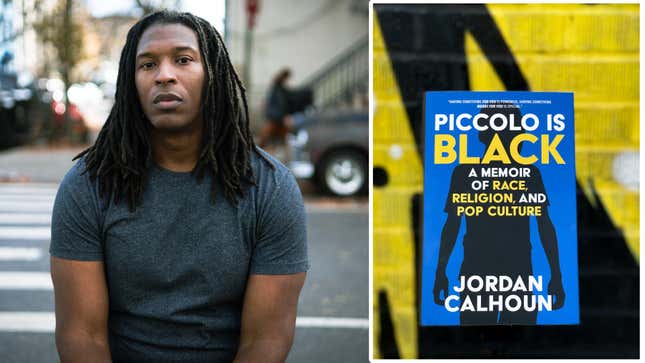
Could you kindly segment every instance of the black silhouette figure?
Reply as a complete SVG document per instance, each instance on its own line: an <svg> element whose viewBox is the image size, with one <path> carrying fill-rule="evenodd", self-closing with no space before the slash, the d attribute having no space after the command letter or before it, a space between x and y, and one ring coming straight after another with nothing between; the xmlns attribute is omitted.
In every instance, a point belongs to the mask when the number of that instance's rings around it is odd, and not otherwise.
<svg viewBox="0 0 645 363"><path fill-rule="evenodd" d="M489 216L486 212L489 206L541 206L542 211L540 216L536 216L540 238L551 269L551 279L548 285L548 294L553 296L553 310L563 307L565 298L560 269L556 233L548 213L548 197L542 203L519 204L520 195L531 193L546 193L538 168L533 165L522 165L511 160L511 165L493 161L489 164L462 164L455 167L452 174L450 188L444 210L448 217L441 234L439 255L433 292L435 303L443 305L445 297L455 292L449 290L446 268L457 238L462 218L457 213L457 203L453 203L452 197L453 193L512 193L514 203L478 203L485 211L479 215L465 216L466 232L463 239L464 256L459 275L467 277L475 275L509 276L515 281L519 276L526 284L533 273L531 258L530 216ZM460 321L462 325L512 324L532 325L536 323L537 309L528 311L522 308L514 313L505 309L482 312L464 311L460 312ZM489 187L488 190L475 191L471 189L472 179L487 180L492 187L494 179L504 183L513 180L525 180L527 190L510 190L496 191ZM496 132L490 129L479 132L479 140L488 147L496 133L509 155L509 146L514 136L523 132L506 130ZM530 172L526 177L481 177L483 169L492 167L509 168L528 168ZM487 305L491 294L496 296L514 294L523 299L524 294L534 294L530 292L487 292L483 290L475 294L465 290L459 295L462 303L467 294L474 303L480 294L483 304ZM500 108L508 105L493 105L479 111L490 116L495 113L501 113L507 116L513 114L516 120L522 119L518 108ZM477 172L478 178L468 178L469 173L473 169Z"/></svg>

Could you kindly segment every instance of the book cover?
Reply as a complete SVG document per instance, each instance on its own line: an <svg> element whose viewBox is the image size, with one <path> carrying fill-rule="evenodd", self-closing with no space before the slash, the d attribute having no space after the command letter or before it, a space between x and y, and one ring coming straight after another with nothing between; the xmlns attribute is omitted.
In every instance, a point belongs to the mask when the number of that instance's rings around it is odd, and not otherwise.
<svg viewBox="0 0 645 363"><path fill-rule="evenodd" d="M579 323L574 130L573 93L547 92L477 92L448 91L425 93L424 105L425 127L421 325L538 325Z"/></svg>

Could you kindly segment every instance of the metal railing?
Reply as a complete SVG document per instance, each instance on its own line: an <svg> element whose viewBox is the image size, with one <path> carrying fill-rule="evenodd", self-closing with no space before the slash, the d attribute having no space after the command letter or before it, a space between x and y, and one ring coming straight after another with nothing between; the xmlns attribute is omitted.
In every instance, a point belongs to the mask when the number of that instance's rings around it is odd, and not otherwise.
<svg viewBox="0 0 645 363"><path fill-rule="evenodd" d="M368 74L369 70L368 55L368 38L366 37L360 39L347 49L334 58L313 75L303 82L301 87L312 89L314 98L313 102L315 107L320 109L328 107L336 106L340 104L351 104L354 97L358 94L366 94L368 86Z"/></svg>

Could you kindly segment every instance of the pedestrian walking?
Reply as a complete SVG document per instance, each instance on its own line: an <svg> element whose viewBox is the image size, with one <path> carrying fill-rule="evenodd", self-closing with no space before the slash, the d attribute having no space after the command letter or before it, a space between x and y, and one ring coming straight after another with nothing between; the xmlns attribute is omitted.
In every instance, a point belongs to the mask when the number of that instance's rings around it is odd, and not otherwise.
<svg viewBox="0 0 645 363"><path fill-rule="evenodd" d="M262 148L267 147L271 139L278 139L278 145L285 147L287 137L291 124L291 116L289 110L289 90L286 84L292 74L290 68L284 68L276 74L271 84L265 103L265 116L266 120L264 125L260 132L258 143Z"/></svg>

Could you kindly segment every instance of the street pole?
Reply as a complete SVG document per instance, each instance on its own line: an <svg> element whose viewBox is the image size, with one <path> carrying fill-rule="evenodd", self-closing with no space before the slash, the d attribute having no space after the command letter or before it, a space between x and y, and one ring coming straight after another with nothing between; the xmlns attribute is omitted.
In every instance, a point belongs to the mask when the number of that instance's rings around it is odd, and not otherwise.
<svg viewBox="0 0 645 363"><path fill-rule="evenodd" d="M249 29L248 26L245 32L244 49L244 58L243 77L246 89L250 88L251 80L251 76L250 71L252 60L252 55L253 33L253 29Z"/></svg>
<svg viewBox="0 0 645 363"><path fill-rule="evenodd" d="M259 0L246 0L246 8L247 20L244 41L244 55L243 78L247 92L251 87L251 70L252 60L253 38L255 22L255 19L259 9Z"/></svg>
<svg viewBox="0 0 645 363"><path fill-rule="evenodd" d="M71 141L72 132L70 112L70 104L67 93L70 86L70 77L71 33L72 0L64 0L65 4L63 16L64 42L62 49L64 53L62 68L62 76L64 84L64 100L65 108L63 126L63 137L64 141Z"/></svg>

